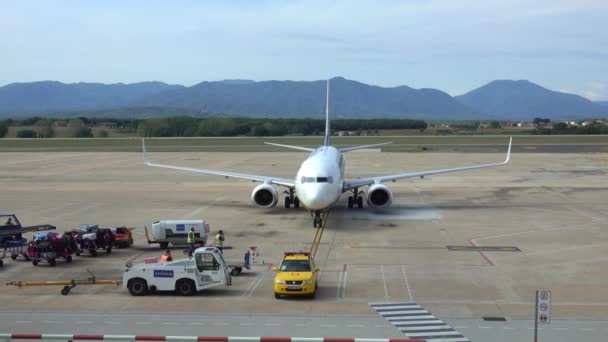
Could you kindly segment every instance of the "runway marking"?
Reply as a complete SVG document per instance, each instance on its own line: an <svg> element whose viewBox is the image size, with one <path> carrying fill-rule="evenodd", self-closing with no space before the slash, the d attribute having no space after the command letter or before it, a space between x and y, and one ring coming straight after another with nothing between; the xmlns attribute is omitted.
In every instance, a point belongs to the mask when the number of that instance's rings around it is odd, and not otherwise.
<svg viewBox="0 0 608 342"><path fill-rule="evenodd" d="M120 322L108 321L104 321L104 324L120 324Z"/></svg>
<svg viewBox="0 0 608 342"><path fill-rule="evenodd" d="M281 324L277 323L266 323L263 325L268 326L278 326Z"/></svg>
<svg viewBox="0 0 608 342"><path fill-rule="evenodd" d="M347 325L347 327L366 327L363 325L354 324L351 324Z"/></svg>
<svg viewBox="0 0 608 342"><path fill-rule="evenodd" d="M406 272L406 266L402 264L401 269L402 273L405 283L408 292L409 302L414 301L414 297L413 297L409 283Z"/></svg>
<svg viewBox="0 0 608 342"><path fill-rule="evenodd" d="M251 323L241 323L238 325L243 326L252 326L256 324Z"/></svg>
<svg viewBox="0 0 608 342"><path fill-rule="evenodd" d="M343 266L342 270L339 274L339 278L338 280L336 297L337 299L344 298L345 296L346 286L348 277L347 264L343 264Z"/></svg>
<svg viewBox="0 0 608 342"><path fill-rule="evenodd" d="M336 325L326 324L324 325L320 325L320 327L336 327Z"/></svg>
<svg viewBox="0 0 608 342"><path fill-rule="evenodd" d="M490 266L495 266L495 263L482 251L478 251L478 252L485 260L489 265ZM469 244L475 247L478 247L474 239L470 239L472 240L467 240Z"/></svg>
<svg viewBox="0 0 608 342"><path fill-rule="evenodd" d="M554 328L551 329L555 330L567 330L570 328L564 327L558 327Z"/></svg>
<svg viewBox="0 0 608 342"><path fill-rule="evenodd" d="M204 323L196 322L192 322L188 324L192 325L204 325Z"/></svg>
<svg viewBox="0 0 608 342"><path fill-rule="evenodd" d="M64 322L60 321L56 321L44 320L43 323L50 324L61 324Z"/></svg>
<svg viewBox="0 0 608 342"><path fill-rule="evenodd" d="M398 329L410 339L420 339L432 342L446 341L463 342L471 342L468 338L464 337L461 333L453 328L448 324L436 317L416 303L411 302L377 303L369 303L370 306L380 315Z"/></svg>
<svg viewBox="0 0 608 342"><path fill-rule="evenodd" d="M164 322L161 324L166 325L179 325L179 323L173 322Z"/></svg>
<svg viewBox="0 0 608 342"><path fill-rule="evenodd" d="M80 322L76 322L76 324L91 324L94 322L86 321L82 321Z"/></svg>
<svg viewBox="0 0 608 342"><path fill-rule="evenodd" d="M139 325L150 325L153 323L149 322L137 322L134 324Z"/></svg>
<svg viewBox="0 0 608 342"><path fill-rule="evenodd" d="M588 331L593 331L596 329L590 328L581 328L581 330Z"/></svg>
<svg viewBox="0 0 608 342"><path fill-rule="evenodd" d="M386 303L390 297L388 293L388 289L385 276L384 269L384 265L381 265L380 269L383 282L385 297L384 295L385 301Z"/></svg>
<svg viewBox="0 0 608 342"><path fill-rule="evenodd" d="M224 326L228 325L228 323L216 322L214 322L213 325L216 326Z"/></svg>

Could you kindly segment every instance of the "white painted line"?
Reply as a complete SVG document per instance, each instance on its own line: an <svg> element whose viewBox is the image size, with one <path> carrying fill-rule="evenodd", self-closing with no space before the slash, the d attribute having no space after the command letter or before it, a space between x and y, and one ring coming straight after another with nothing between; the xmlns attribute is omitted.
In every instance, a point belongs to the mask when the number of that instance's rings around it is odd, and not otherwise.
<svg viewBox="0 0 608 342"><path fill-rule="evenodd" d="M243 326L252 326L256 324L251 323L241 323L238 325Z"/></svg>
<svg viewBox="0 0 608 342"><path fill-rule="evenodd" d="M411 331L414 332L418 330L432 330L447 329L451 329L451 327L447 325L444 325L440 326L433 326L413 327L400 327L398 328L402 331L405 331L406 333Z"/></svg>
<svg viewBox="0 0 608 342"><path fill-rule="evenodd" d="M427 324L431 324L444 323L443 321L439 320L424 320L420 321L391 321L392 324L397 325L408 325Z"/></svg>
<svg viewBox="0 0 608 342"><path fill-rule="evenodd" d="M490 329L493 327L484 326L480 326L477 328L482 329Z"/></svg>
<svg viewBox="0 0 608 342"><path fill-rule="evenodd" d="M581 328L581 330L588 331L593 331L596 329L590 328Z"/></svg>
<svg viewBox="0 0 608 342"><path fill-rule="evenodd" d="M139 325L150 325L153 323L149 322L137 322L134 324Z"/></svg>
<svg viewBox="0 0 608 342"><path fill-rule="evenodd" d="M327 324L329 325L320 325L320 327L336 327L336 325L331 325Z"/></svg>
<svg viewBox="0 0 608 342"><path fill-rule="evenodd" d="M216 326L224 326L228 325L228 323L216 322L214 322L213 325Z"/></svg>
<svg viewBox="0 0 608 342"><path fill-rule="evenodd" d="M120 324L120 322L108 321L104 321L104 324Z"/></svg>
<svg viewBox="0 0 608 342"><path fill-rule="evenodd" d="M280 324L278 323L266 323L263 325L268 326L280 326Z"/></svg>
<svg viewBox="0 0 608 342"><path fill-rule="evenodd" d="M458 329L468 329L468 327L466 326L456 326L453 328Z"/></svg>
<svg viewBox="0 0 608 342"><path fill-rule="evenodd" d="M192 322L188 324L192 325L204 325L204 323L198 322Z"/></svg>
<svg viewBox="0 0 608 342"><path fill-rule="evenodd" d="M339 299L341 294L341 289L343 277L344 275L342 271L340 271L339 274L339 276L336 288L336 298Z"/></svg>
<svg viewBox="0 0 608 342"><path fill-rule="evenodd" d="M381 270L381 274L383 282L384 289L385 295L385 301L389 301L388 300L390 297L388 293L388 290L385 276L384 269L384 265L381 265L380 270Z"/></svg>
<svg viewBox="0 0 608 342"><path fill-rule="evenodd" d="M412 305L399 305L389 306L377 307L379 306L373 307L377 310L384 310L407 309L423 309L422 307L416 304Z"/></svg>
<svg viewBox="0 0 608 342"><path fill-rule="evenodd" d="M17 324L25 324L32 323L32 321L16 321Z"/></svg>
<svg viewBox="0 0 608 342"><path fill-rule="evenodd" d="M460 335L462 334L456 331L446 331L442 332L431 332L413 333L407 332L408 337L412 337L427 336L431 337L434 336L443 336L456 335ZM425 339L428 341L429 339L430 338Z"/></svg>
<svg viewBox="0 0 608 342"><path fill-rule="evenodd" d="M381 316L397 314L431 314L426 310L414 310L404 311L400 311L394 310L396 311L380 312L379 313Z"/></svg>
<svg viewBox="0 0 608 342"><path fill-rule="evenodd" d="M252 297L255 291L259 286L264 278L265 272L262 272L251 285L249 291L248 289L247 297Z"/></svg>
<svg viewBox="0 0 608 342"><path fill-rule="evenodd" d="M179 325L179 323L173 322L164 322L161 324L166 325Z"/></svg>
<svg viewBox="0 0 608 342"><path fill-rule="evenodd" d="M80 322L76 322L76 324L91 324L94 322L86 321L78 321Z"/></svg>
<svg viewBox="0 0 608 342"><path fill-rule="evenodd" d="M438 319L433 315L429 315L408 316L390 317L382 317L385 319L391 322L396 321L403 320L412 321L410 320L425 319L434 319L432 320Z"/></svg>
<svg viewBox="0 0 608 342"><path fill-rule="evenodd" d="M567 330L570 328L564 327L558 327L556 328L551 328L554 330L563 330L561 331L565 330Z"/></svg>
<svg viewBox="0 0 608 342"><path fill-rule="evenodd" d="M407 276L406 271L406 266L404 265L402 265L401 269L402 273L408 293L409 301L413 301L414 299L412 293Z"/></svg>
<svg viewBox="0 0 608 342"><path fill-rule="evenodd" d="M344 273L343 282L341 298L345 298L346 289L348 277L348 271L345 271Z"/></svg>
<svg viewBox="0 0 608 342"><path fill-rule="evenodd" d="M44 320L43 323L50 324L61 324L64 322L60 321L56 321Z"/></svg>
<svg viewBox="0 0 608 342"><path fill-rule="evenodd" d="M348 327L365 327L364 325L350 324L348 325L346 326Z"/></svg>

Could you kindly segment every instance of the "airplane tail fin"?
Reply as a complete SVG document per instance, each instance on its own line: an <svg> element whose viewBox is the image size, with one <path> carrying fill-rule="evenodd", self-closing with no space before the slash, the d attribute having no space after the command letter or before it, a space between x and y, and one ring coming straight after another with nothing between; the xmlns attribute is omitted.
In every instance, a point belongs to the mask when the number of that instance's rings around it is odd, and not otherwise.
<svg viewBox="0 0 608 342"><path fill-rule="evenodd" d="M327 82L326 91L326 119L325 117L326 122L325 129L324 146L329 146L330 144L331 129L330 128L329 107L329 95L330 85L330 81L328 78Z"/></svg>

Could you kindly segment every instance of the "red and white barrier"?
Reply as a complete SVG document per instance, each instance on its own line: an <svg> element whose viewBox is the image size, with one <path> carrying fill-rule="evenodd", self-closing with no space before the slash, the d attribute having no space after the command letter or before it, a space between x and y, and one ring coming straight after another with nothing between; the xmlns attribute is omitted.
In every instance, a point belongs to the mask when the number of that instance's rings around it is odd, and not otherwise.
<svg viewBox="0 0 608 342"><path fill-rule="evenodd" d="M0 334L0 340L38 340L89 341L97 340L112 341L155 341L184 342L425 342L425 340L399 339L392 338L390 339L382 338L378 339L366 338L341 338L323 337L315 338L293 337L242 337L198 336L161 336L139 335L104 335L68 334Z"/></svg>

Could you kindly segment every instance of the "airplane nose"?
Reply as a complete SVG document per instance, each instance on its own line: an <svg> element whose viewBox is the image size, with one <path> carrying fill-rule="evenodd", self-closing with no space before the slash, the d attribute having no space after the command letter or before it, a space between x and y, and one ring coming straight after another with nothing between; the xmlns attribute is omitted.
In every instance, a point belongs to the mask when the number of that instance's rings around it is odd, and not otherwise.
<svg viewBox="0 0 608 342"><path fill-rule="evenodd" d="M324 187L318 186L307 188L304 192L305 196L300 196L300 200L307 208L315 210L322 209L326 208L333 203L334 199L327 189L324 189Z"/></svg>

